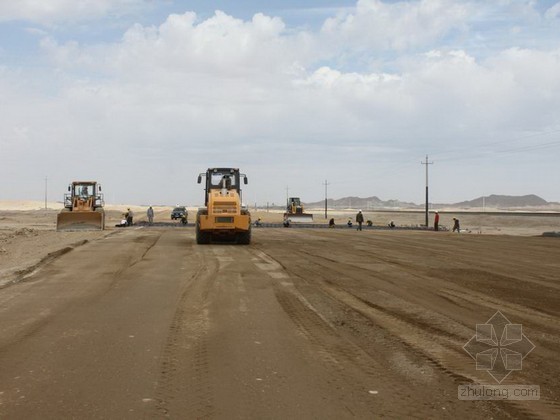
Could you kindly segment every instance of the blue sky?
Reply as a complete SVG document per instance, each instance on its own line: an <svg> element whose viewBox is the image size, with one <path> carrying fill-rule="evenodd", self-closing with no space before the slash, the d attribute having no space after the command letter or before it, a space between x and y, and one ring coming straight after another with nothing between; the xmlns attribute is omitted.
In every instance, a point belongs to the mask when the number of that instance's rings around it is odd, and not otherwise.
<svg viewBox="0 0 560 420"><path fill-rule="evenodd" d="M431 199L436 202L453 202L490 194L537 194L550 201L560 201L559 180L560 120L560 1L505 0L497 2L437 0L407 1L281 1L51 0L0 2L0 177L12 181L0 184L0 200L41 198L44 176L49 176L50 199L60 199L68 182L82 177L102 181L109 202L200 204L203 193L195 182L197 174L210 166L237 166L251 177L245 196L250 203L282 202L287 187L306 202L323 198L322 181L329 179L332 197L367 196L423 202L424 174L420 161L428 154L435 163L431 168Z"/></svg>

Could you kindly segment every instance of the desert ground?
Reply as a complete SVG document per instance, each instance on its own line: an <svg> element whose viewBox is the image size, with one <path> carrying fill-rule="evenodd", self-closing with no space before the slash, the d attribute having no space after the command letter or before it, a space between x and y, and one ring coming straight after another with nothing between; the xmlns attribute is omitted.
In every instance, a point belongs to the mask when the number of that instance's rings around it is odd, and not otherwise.
<svg viewBox="0 0 560 420"><path fill-rule="evenodd" d="M401 418L560 418L560 237L542 237L543 232L560 231L560 219L555 215L507 215L442 213L441 224L451 227L451 217L460 217L463 233L384 228L391 219L401 228L422 225L423 213L366 212L377 228L359 232L353 229L254 228L252 245L196 245L194 227L169 220L170 207L156 207L155 226L145 224L145 207L134 206L136 226L115 228L127 206L107 206L107 230L84 232L55 232L56 203L42 210L40 203L0 203L0 419L69 418ZM476 362L463 348L476 334L477 324L484 324L499 311L522 330L535 348L523 358L522 369L512 370L500 385L540 385L540 400L466 401L458 399L458 386L466 384L497 384L486 370L477 370ZM281 221L281 213L258 211L252 216L270 224ZM330 212L341 226L355 211ZM323 213L316 214L315 220L325 222Z"/></svg>

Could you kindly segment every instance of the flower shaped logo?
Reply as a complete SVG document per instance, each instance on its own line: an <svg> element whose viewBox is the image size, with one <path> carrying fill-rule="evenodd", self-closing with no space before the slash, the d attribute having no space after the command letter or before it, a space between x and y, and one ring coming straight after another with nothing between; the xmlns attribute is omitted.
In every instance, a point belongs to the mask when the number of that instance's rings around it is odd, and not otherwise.
<svg viewBox="0 0 560 420"><path fill-rule="evenodd" d="M500 384L513 370L522 370L522 361L535 347L533 343L522 333L522 324L512 324L499 310L484 324L477 324L476 329L476 333L463 347L468 354L476 361L476 366L477 370L485 370Z"/></svg>

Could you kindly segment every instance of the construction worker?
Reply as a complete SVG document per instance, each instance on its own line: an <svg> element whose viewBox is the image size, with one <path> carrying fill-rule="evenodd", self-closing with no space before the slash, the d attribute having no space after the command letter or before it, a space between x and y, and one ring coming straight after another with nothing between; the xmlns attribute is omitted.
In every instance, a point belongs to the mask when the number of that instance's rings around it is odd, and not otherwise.
<svg viewBox="0 0 560 420"><path fill-rule="evenodd" d="M127 210L126 216L127 224L128 226L132 226L133 222L133 212L129 207Z"/></svg>
<svg viewBox="0 0 560 420"><path fill-rule="evenodd" d="M437 231L439 230L439 215L438 211L435 211L434 224L434 230Z"/></svg>
<svg viewBox="0 0 560 420"><path fill-rule="evenodd" d="M360 209L356 216L356 221L358 224L357 230L362 231L362 223L364 222L364 218L362 213L362 209L361 211Z"/></svg>
<svg viewBox="0 0 560 420"><path fill-rule="evenodd" d="M459 219L455 218L453 218L454 221L453 230L452 229L453 232L457 231L457 233L460 233L460 228Z"/></svg>
<svg viewBox="0 0 560 420"><path fill-rule="evenodd" d="M153 225L154 213L152 206L151 205L147 211L147 213L148 221L149 225Z"/></svg>

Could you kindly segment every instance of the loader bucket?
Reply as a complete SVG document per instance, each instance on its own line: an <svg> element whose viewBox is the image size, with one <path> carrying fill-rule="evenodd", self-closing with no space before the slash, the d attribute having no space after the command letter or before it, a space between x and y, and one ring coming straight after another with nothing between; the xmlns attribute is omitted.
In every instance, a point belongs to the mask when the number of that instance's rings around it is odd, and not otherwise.
<svg viewBox="0 0 560 420"><path fill-rule="evenodd" d="M100 211L63 211L57 215L57 231L69 231L92 230L104 230L105 226L104 212Z"/></svg>

